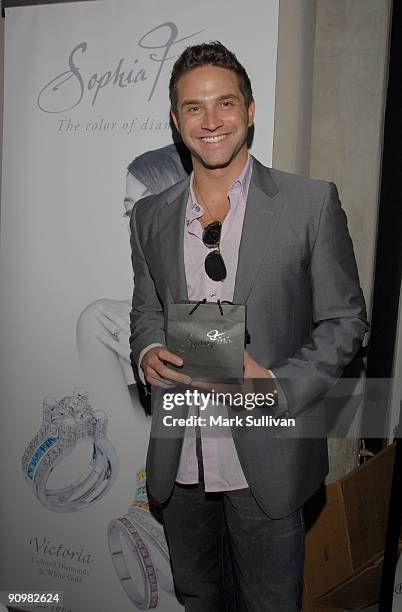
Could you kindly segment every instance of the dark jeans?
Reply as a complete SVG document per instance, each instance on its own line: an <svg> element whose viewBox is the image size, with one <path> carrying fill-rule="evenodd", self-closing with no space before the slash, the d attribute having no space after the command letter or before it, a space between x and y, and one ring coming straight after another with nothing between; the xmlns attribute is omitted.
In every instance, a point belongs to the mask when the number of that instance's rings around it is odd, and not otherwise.
<svg viewBox="0 0 402 612"><path fill-rule="evenodd" d="M219 493L206 493L202 482L199 485L175 485L172 495L163 510L163 516L176 588L183 598L186 612L299 612L301 608L302 585L304 554L304 524L302 508L282 519L270 519L259 507L249 489L244 489Z"/></svg>

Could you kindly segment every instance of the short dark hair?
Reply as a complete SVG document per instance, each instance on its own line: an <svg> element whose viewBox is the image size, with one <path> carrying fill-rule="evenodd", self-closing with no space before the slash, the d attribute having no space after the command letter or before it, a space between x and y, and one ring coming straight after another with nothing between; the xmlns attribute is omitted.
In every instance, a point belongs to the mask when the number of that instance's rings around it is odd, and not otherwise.
<svg viewBox="0 0 402 612"><path fill-rule="evenodd" d="M187 47L176 61L173 67L169 85L169 94L172 112L177 112L177 84L180 77L186 73L198 67L206 65L212 65L217 66L231 70L237 74L239 83L240 89L244 96L247 108L248 108L253 98L251 83L246 71L237 59L234 53L227 49L223 44L218 41L211 42Z"/></svg>

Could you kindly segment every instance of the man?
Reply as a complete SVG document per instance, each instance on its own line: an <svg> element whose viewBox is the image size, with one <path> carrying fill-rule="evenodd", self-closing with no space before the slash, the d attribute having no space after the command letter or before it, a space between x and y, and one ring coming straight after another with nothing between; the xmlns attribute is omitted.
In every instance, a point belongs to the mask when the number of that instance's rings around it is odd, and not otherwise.
<svg viewBox="0 0 402 612"><path fill-rule="evenodd" d="M135 282L131 318L132 361L153 388L169 389L178 383L191 384L191 379L168 365L182 366L182 359L165 348L165 317L168 304L189 299L227 300L247 304L247 325L251 339L244 357L244 378L278 379L289 416L303 413L321 397L355 355L367 328L363 298L359 285L353 250L335 185L267 169L248 154L247 137L254 118L255 107L249 77L234 55L218 42L187 48L175 63L170 82L171 117L193 159L193 175L157 196L148 197L136 204L131 220L133 269ZM317 489L328 471L326 440L321 439L235 436L219 440L219 445L201 435L201 446L187 430L184 437L162 438L151 435L146 466L149 494L161 503L176 587L184 596L186 611L225 611L223 591L222 524L227 528L235 582L238 611L291 612L300 610L304 548L303 504ZM226 270L218 279L205 262L210 250L204 229L216 222L222 223L218 245ZM154 402L153 426L163 418L162 407Z"/></svg>

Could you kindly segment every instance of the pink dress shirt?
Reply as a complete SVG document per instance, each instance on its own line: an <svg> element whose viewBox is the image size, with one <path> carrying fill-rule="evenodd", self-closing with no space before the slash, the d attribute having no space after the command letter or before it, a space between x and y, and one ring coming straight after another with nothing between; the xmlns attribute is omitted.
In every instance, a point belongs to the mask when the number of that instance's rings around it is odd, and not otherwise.
<svg viewBox="0 0 402 612"><path fill-rule="evenodd" d="M230 207L222 226L220 249L227 271L227 277L222 281L213 281L207 275L204 268L205 257L211 250L202 243L202 227L198 220L204 213L202 206L197 202L193 189L193 174L190 179L190 189L186 212L186 218L184 230L184 259L188 298L192 300L200 300L206 297L208 302L215 302L219 300L233 300L240 242L248 192L252 171L252 158L249 156L244 168L240 175L231 185L228 192ZM204 474L205 490L209 492L247 488L248 484L240 464L232 436L213 435L210 429L200 427ZM195 427L186 427L176 481L183 484L194 484L199 482L195 442ZM190 406L189 415L196 414L196 407ZM208 408L203 415L208 412Z"/></svg>

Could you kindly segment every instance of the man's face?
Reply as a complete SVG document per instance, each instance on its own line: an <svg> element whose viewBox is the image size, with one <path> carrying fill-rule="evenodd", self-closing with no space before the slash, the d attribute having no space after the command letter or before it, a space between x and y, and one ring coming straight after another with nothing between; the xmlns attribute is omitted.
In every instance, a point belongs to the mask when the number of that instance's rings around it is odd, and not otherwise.
<svg viewBox="0 0 402 612"><path fill-rule="evenodd" d="M212 65L205 65L191 70L179 78L177 85L177 113L172 113L173 120L185 144L191 152L195 166L198 162L203 166L210 169L227 167L236 160L247 156L247 140L248 128L252 125L254 117L254 101L247 109L244 97L240 89L237 74L231 70Z"/></svg>

